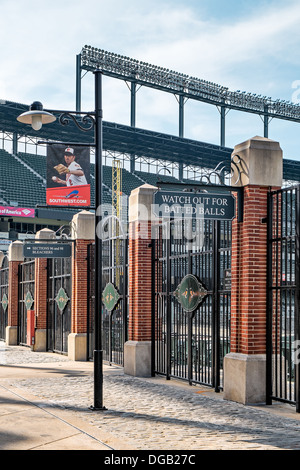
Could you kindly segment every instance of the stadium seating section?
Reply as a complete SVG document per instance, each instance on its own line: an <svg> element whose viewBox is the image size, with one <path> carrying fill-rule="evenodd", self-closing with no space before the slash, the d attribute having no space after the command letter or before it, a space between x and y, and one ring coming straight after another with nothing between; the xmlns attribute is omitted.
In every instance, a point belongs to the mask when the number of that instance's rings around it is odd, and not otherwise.
<svg viewBox="0 0 300 470"><path fill-rule="evenodd" d="M38 204L46 204L46 156L21 152L16 156L3 149L0 149L0 204L12 205L28 207L34 207ZM122 186L121 191L126 201L132 190L146 183L156 186L158 181L171 182L178 182L178 179L169 175L166 171L157 173L141 171L136 171L132 173L125 169L122 169ZM109 166L103 166L103 204L112 205L112 168ZM300 181L300 168L296 161L284 160L283 168L284 172L284 177L296 181ZM91 206L94 207L95 203L94 197L95 183L95 171L94 164L91 164L90 170L91 178ZM184 179L183 182L190 182L193 180L188 180Z"/></svg>
<svg viewBox="0 0 300 470"><path fill-rule="evenodd" d="M42 178L28 168L19 161L11 154L4 150L0 150L0 186L1 190L0 197L9 205L15 205L29 207L35 207L36 204L43 204L46 202L45 191L45 184Z"/></svg>
<svg viewBox="0 0 300 470"><path fill-rule="evenodd" d="M38 204L46 204L46 156L20 152L17 157L5 150L0 150L0 200L7 205L15 205L27 207L34 207ZM129 197L132 190L146 183L154 185L160 180L174 182L179 181L174 177L167 175L136 171L132 173L125 169L122 169L122 195ZM108 166L103 166L103 203L110 205L112 202L112 168ZM95 171L94 164L91 164L91 205L94 206L94 191Z"/></svg>

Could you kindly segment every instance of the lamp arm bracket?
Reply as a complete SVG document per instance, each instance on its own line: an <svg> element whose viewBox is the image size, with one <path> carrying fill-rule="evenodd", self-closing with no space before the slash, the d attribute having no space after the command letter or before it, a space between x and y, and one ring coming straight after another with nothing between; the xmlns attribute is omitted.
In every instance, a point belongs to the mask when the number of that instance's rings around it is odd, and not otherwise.
<svg viewBox="0 0 300 470"><path fill-rule="evenodd" d="M64 125L68 125L72 120L78 128L82 131L88 132L88 131L92 130L95 126L96 121L95 116L93 113L62 112L63 113L59 116L59 120L60 124Z"/></svg>

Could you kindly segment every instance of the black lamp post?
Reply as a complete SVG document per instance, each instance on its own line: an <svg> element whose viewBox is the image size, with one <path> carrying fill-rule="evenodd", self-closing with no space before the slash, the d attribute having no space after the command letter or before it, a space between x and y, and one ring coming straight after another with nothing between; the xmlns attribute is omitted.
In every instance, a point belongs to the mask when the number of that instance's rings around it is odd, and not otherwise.
<svg viewBox="0 0 300 470"><path fill-rule="evenodd" d="M18 116L17 120L22 123L29 124L37 131L45 124L53 122L57 119L52 113L60 113L59 122L63 125L68 124L70 117L80 130L85 131L89 131L94 127L95 144L95 205L96 209L95 220L95 302L94 329L95 344L94 357L94 404L90 409L97 410L103 410L107 409L103 405L103 362L102 339L102 327L101 323L102 311L102 238L97 229L101 227L102 215L102 141L103 137L102 122L102 73L99 71L94 72L95 78L95 112L86 113L75 111L54 111L50 112L43 110L42 104L37 101L32 104L29 111ZM87 127L80 124L77 119L82 117L82 122L90 124Z"/></svg>

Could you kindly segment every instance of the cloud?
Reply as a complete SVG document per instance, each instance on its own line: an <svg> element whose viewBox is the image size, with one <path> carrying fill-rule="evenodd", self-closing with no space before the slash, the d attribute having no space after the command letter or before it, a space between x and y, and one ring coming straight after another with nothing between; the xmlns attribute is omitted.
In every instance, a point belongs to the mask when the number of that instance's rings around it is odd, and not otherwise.
<svg viewBox="0 0 300 470"><path fill-rule="evenodd" d="M256 8L251 15L234 21L230 18L224 23L220 18L208 21L205 17L195 15L195 11L189 8L182 8L172 12L172 16L165 10L155 12L148 18L144 19L137 15L135 19L141 29L147 29L147 37L155 37L155 40L133 46L130 52L132 57L194 76L219 83L233 90L239 89L276 98L292 99L292 83L298 78L297 57L296 52L299 48L299 35L300 5L296 2L275 3L268 6L264 3L264 8ZM192 137L217 143L219 139L219 118L207 109L204 114L198 103L186 110L186 134ZM263 124L258 116L249 116L244 113L231 112L227 119L227 142L233 143L235 138L241 139L258 134L263 135ZM157 121L151 121L156 130L162 125L168 126L169 109L161 105L161 111L156 113ZM270 134L275 126L270 124ZM284 136L287 144L288 137ZM163 117L165 109L165 122Z"/></svg>
<svg viewBox="0 0 300 470"><path fill-rule="evenodd" d="M32 94L37 83L42 87L50 86L53 93L60 88L65 90L67 101L71 98L70 94L75 92L75 58L85 44L89 44L151 63L230 86L238 82L237 76L241 73L243 84L247 83L245 76L247 67L250 67L247 75L253 80L253 69L260 67L264 71L264 64L270 59L294 63L297 59L293 45L299 41L298 27L300 16L300 6L293 2L285 2L284 6L257 11L250 17L239 21L230 19L225 22L220 18L209 19L192 1L191 5L176 1L172 3L161 1L145 2L112 0L108 2L91 0L87 8L83 1L43 2L35 0L10 2L2 0L1 5L2 26L0 32L0 38L2 45L1 57L7 79L6 90L13 95L20 96L22 90L25 98ZM20 80L23 86L20 91ZM55 80L58 86L54 86Z"/></svg>
<svg viewBox="0 0 300 470"><path fill-rule="evenodd" d="M283 62L296 59L295 53L292 46L299 41L300 4L294 3L289 3L281 8L267 9L241 21L229 22L222 24L221 20L211 22L198 20L193 16L193 11L187 10L172 13L176 21L171 29L167 12L157 13L156 18L152 18L151 23L160 25L160 37L153 43L138 45L136 55L143 56L145 61L171 68L175 67L178 71L214 81L230 74L235 69L238 73L238 68L258 64L264 65L271 57ZM180 34L182 30L191 32L188 35ZM253 77L253 70L249 69L249 75ZM146 19L144 24L149 26ZM156 25L152 31L157 29Z"/></svg>
<svg viewBox="0 0 300 470"><path fill-rule="evenodd" d="M156 0L142 2L118 0L92 0L87 4L79 0L40 2L40 0L15 1L1 0L0 11L2 19L0 33L1 55L0 82L0 98L29 104L35 99L41 100L46 107L54 108L75 109L75 68L76 56L85 44L90 45L221 84L233 90L239 89L269 96L288 99L293 94L292 83L299 79L298 64L300 6L297 1L254 0L243 9L240 1L234 10L233 3L213 0L209 2ZM178 125L177 106L174 97L164 97L142 88L137 97L137 124L164 132L177 132ZM104 83L104 119L128 124L130 119L130 93L125 84L115 80L111 80ZM218 140L219 128L218 116L213 106L212 117L197 104L186 107L186 127L188 135L202 138ZM93 109L94 104L93 77L88 73L82 80L83 109ZM238 119L236 126L237 134L239 124ZM235 14L227 14L229 10ZM232 130L228 128L228 136ZM212 133L212 127L216 123Z"/></svg>

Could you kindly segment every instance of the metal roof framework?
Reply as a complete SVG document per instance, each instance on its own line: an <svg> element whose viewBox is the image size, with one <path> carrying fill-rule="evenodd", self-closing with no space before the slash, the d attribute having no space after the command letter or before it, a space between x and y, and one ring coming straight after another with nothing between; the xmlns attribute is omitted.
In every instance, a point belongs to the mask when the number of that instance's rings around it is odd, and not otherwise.
<svg viewBox="0 0 300 470"><path fill-rule="evenodd" d="M225 117L228 110L235 110L259 115L263 119L264 125L264 137L268 137L268 129L269 123L273 118L296 122L300 122L300 105L284 100L274 100L270 97L238 91L230 91L227 87L208 81L176 72L172 70L127 57L90 46L86 44L77 56L76 87L76 110L79 111L81 106L81 74L82 70L89 72L99 70L105 75L126 81L130 84L131 94L131 126L135 127L136 101L135 97L137 86L145 86L173 94L178 97L179 107L179 136L183 138L184 128L184 104L187 99L191 99L204 102L218 107L221 116L220 135L220 144L225 147Z"/></svg>
<svg viewBox="0 0 300 470"><path fill-rule="evenodd" d="M180 137L104 121L103 126L103 149L112 152L126 153L135 158L141 157L172 162L184 165L194 165L214 169L222 160L230 163L230 159L233 149ZM50 126L43 126L40 131L35 131L27 126L17 122L16 118L21 113L28 110L30 106L3 100L0 103L0 132L10 133L18 138L28 136L32 138L50 140L48 141L81 142L93 144L94 138L93 132L80 132L72 122L67 126L63 126L56 121ZM300 181L300 162L292 160L284 159L283 164L284 180Z"/></svg>
<svg viewBox="0 0 300 470"><path fill-rule="evenodd" d="M103 146L104 150L114 151L129 154L136 157L146 157L184 163L187 161L199 165L204 165L213 168L222 160L230 159L232 149L189 139L184 139L179 137L157 132L150 131L120 124L103 121ZM17 134L19 136L34 136L38 139L58 141L73 142L94 143L94 134L92 130L89 132L80 132L75 125L71 122L67 125L63 126L56 121L50 126L43 126L40 131L35 131L27 126L16 121L16 118L20 113L28 110L28 106L7 101L7 102L0 104L0 130L3 132L9 132Z"/></svg>

